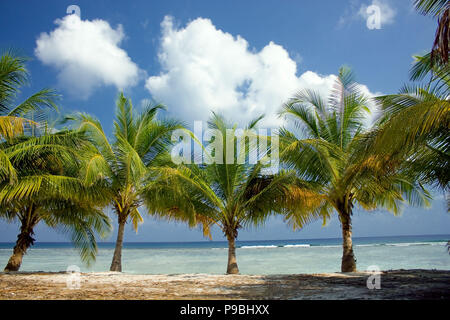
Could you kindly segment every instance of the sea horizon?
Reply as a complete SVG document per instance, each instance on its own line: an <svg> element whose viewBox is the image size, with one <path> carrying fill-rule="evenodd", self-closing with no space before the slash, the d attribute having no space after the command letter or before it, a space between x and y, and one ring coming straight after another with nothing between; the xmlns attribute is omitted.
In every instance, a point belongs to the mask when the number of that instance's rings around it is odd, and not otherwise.
<svg viewBox="0 0 450 320"><path fill-rule="evenodd" d="M340 256L342 252L342 238L316 238L318 239L236 240L238 265L242 274L284 274L307 273L327 273L340 271ZM157 242L125 242L123 246L123 272L133 274L189 274L193 273L224 274L227 256L227 241L204 240L203 241ZM357 261L358 270L364 271L374 267L380 270L405 269L431 269L450 270L450 256L447 251L447 243L450 239L450 234L437 234L433 235L415 235L360 237L352 238ZM96 261L88 266L80 260L78 252L70 242L36 242L24 257L21 271L35 271L54 272L65 271L70 266L76 266L83 272L105 272L109 270L115 244L111 242L99 242ZM0 242L0 265L5 265L11 253L14 243L8 242Z"/></svg>
<svg viewBox="0 0 450 320"><path fill-rule="evenodd" d="M400 240L407 241L411 240L416 243L421 237L428 242L450 241L450 234L423 234L419 235L398 235L376 236L365 236L353 237L353 244L364 244L363 242L371 241L379 239L383 239L389 243L393 243L393 241ZM236 240L237 247L240 248L239 244L256 242L254 243L271 242L306 242L298 245L304 244L307 245L315 246L328 243L329 242L342 241L342 237L330 237L328 238L303 238L281 239L252 239ZM229 243L225 240L207 240L187 241L124 241L123 246L145 244L158 245L177 245L182 244L186 245L193 244L222 244L227 248ZM62 245L66 245L69 247L74 247L73 243L69 241L36 241L30 249L52 244L53 245L59 244ZM98 240L97 243L98 247L113 245L115 246L115 241L104 241ZM12 248L16 243L12 241L0 241L0 248L4 248L7 246Z"/></svg>

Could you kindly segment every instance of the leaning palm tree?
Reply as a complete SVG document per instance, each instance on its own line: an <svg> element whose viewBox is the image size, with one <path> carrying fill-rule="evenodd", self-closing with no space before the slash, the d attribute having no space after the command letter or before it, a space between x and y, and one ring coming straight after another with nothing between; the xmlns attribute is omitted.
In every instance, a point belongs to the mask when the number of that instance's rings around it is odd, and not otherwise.
<svg viewBox="0 0 450 320"><path fill-rule="evenodd" d="M40 123L41 111L48 109L56 110L56 93L50 89L43 89L35 93L20 103L15 102L21 87L29 83L29 74L25 66L28 59L17 54L12 49L3 53L0 58L0 217L12 221L19 221L21 230L11 257L5 269L7 271L16 271L20 268L23 256L34 241L33 236L35 226L42 221L50 226L71 234L73 242L81 251L82 259L87 262L95 258L96 246L94 231L104 234L108 230L109 223L106 216L99 212L97 206L102 196L93 190L87 191L80 180L76 177L73 165L81 160L70 151L82 143L72 144L69 148L65 143L73 138L67 139L71 134L66 133L50 134L45 130L43 134L37 133L44 128L48 130L46 122Z"/></svg>
<svg viewBox="0 0 450 320"><path fill-rule="evenodd" d="M104 237L110 228L109 219L101 210L101 204L108 200L108 195L100 183L90 186L86 186L80 176L86 163L84 159L92 149L78 133L72 132L65 132L51 133L46 132L37 136L17 136L1 143L0 149L7 157L14 170L14 176L0 179L0 217L9 221L18 221L20 225L20 231L11 256L4 271L18 271L22 263L23 256L34 242L33 238L35 227L40 223L44 223L48 226L69 234L74 244L80 251L82 260L89 264L94 260L97 250L95 231Z"/></svg>
<svg viewBox="0 0 450 320"><path fill-rule="evenodd" d="M321 199L310 197L311 192L304 192L304 188L292 172L282 171L275 173L268 169L267 158L263 157L254 164L248 158L256 150L249 141L241 144L245 139L238 143L236 136L236 126L228 125L222 117L214 114L208 123L210 129L215 129L214 143L205 148L212 154L205 153L207 159L204 164L191 164L188 160L178 166L152 167L144 197L146 205L155 215L165 219L188 222L191 227L201 224L205 235L210 235L210 227L214 225L221 229L228 242L228 253L227 274L239 274L236 256L236 240L240 229L249 226L257 226L263 224L267 217L276 213L283 213L287 221L297 227L310 221L313 215L305 214L307 201L314 203L314 208ZM257 137L253 130L260 118L250 123L242 133L244 137ZM270 148L269 153L276 149ZM260 149L260 155L265 153Z"/></svg>
<svg viewBox="0 0 450 320"><path fill-rule="evenodd" d="M179 122L172 120L157 120L156 116L158 109L164 109L164 105L147 105L138 115L134 114L131 100L126 98L122 92L118 97L116 105L116 119L114 123L114 140L110 143L99 121L87 114L78 114L68 118L79 122L79 130L85 132L98 151L88 160L88 165L84 174L84 182L89 185L102 180L106 183L112 195L109 203L112 207L118 219L118 230L116 244L110 270L122 272L122 249L126 221L131 221L136 232L138 226L143 220L138 208L142 205L141 195L145 187L144 180L148 172L149 167L162 164L167 150L171 143L170 139L172 131L182 126Z"/></svg>
<svg viewBox="0 0 450 320"><path fill-rule="evenodd" d="M367 130L365 120L369 111L367 105L368 99L361 91L351 71L343 66L339 71L334 87L328 99L323 97L315 91L307 89L299 92L283 106L281 114L292 120L300 130L292 132L284 128L280 129L281 154L280 159L287 167L296 171L299 178L322 187L318 192L323 196L322 211L326 219L335 209L341 223L343 243L343 252L341 266L341 272L356 272L356 261L353 250L352 239L352 216L355 204L359 204L363 209L370 210L382 207L394 212L398 213L402 201L406 198L415 204L426 205L429 193L412 177L406 175L400 168L402 158L370 152L374 134Z"/></svg>
<svg viewBox="0 0 450 320"><path fill-rule="evenodd" d="M31 112L49 108L56 109L55 100L58 96L52 89L43 89L33 94L20 103L16 103L16 99L21 87L29 83L29 73L25 66L28 59L17 54L12 50L8 50L1 54L0 59L0 139L9 139L17 135L23 134L24 126L28 124L36 124L34 121L26 117Z"/></svg>

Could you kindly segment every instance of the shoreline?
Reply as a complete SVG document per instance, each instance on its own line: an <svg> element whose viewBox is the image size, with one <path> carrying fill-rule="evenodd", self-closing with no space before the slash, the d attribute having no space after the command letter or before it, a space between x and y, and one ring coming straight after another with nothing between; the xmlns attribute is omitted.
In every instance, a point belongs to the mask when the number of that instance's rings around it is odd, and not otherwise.
<svg viewBox="0 0 450 320"><path fill-rule="evenodd" d="M246 300L341 300L352 299L399 300L450 299L450 270L401 269L377 272L337 273L275 275L223 275L201 274L171 274L167 275L131 274L112 272L98 272L86 273L72 274L65 272L26 272L0 273L0 300L164 300L208 300L212 299L227 300L241 299ZM380 289L368 289L367 285L368 277L379 275ZM80 287L76 289L78 282Z"/></svg>

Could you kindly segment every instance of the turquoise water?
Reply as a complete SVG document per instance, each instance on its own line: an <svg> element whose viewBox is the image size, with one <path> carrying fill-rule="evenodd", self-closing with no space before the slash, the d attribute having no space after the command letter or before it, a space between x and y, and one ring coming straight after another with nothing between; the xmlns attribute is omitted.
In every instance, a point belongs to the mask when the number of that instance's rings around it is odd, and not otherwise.
<svg viewBox="0 0 450 320"><path fill-rule="evenodd" d="M242 274L280 274L338 272L340 268L340 261L342 252L341 239L308 239L299 240L237 241L237 258L239 268ZM204 242L154 243L125 243L122 255L123 272L139 274L165 274L196 273L225 274L227 259L227 242L205 241ZM450 235L435 235L431 236L408 236L353 238L358 270L367 270L369 266L377 266L380 270L399 269L433 269L450 270L450 256L447 251L446 244L450 239ZM84 272L108 272L114 249L114 243L100 243L96 262L88 267L80 261L78 253L70 243L36 243L24 258L21 271L65 271L69 265L77 265ZM0 243L0 267L5 266L12 251L13 243Z"/></svg>

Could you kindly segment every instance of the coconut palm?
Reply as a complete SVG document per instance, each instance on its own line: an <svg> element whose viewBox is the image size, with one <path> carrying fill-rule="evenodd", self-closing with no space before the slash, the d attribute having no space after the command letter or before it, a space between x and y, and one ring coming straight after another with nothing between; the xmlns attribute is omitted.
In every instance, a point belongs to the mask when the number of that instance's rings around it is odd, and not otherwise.
<svg viewBox="0 0 450 320"><path fill-rule="evenodd" d="M416 81L424 80L429 74L430 78L427 82L410 85L406 85L396 94L381 96L376 99L383 113L378 122L377 140L374 147L377 151L391 154L401 152L407 155L410 170L417 173L424 182L438 187L446 192L449 187L450 178L448 165L450 158L450 137L449 133L450 125L450 65L436 60L434 64L431 63L431 53L421 57L416 57L416 62L411 69L411 80Z"/></svg>
<svg viewBox="0 0 450 320"><path fill-rule="evenodd" d="M448 133L450 129L450 103L448 99L448 93L440 93L425 86L418 86L403 87L398 94L383 96L377 99L382 107L385 115L380 119L377 140L374 147L378 150L387 153L400 153L409 154L409 168L419 174L424 183L433 184L444 190L448 189L450 180L448 164L450 160L450 137Z"/></svg>
<svg viewBox="0 0 450 320"><path fill-rule="evenodd" d="M100 183L88 187L78 176L85 166L84 156L88 156L90 148L78 133L64 131L50 134L46 132L39 134L35 131L36 136L17 136L1 143L0 149L7 158L15 173L6 178L0 178L0 217L9 221L18 221L20 225L20 231L11 256L4 271L18 271L22 263L23 256L34 242L33 238L35 227L40 223L44 223L48 226L70 235L72 241L80 251L82 260L89 264L94 260L97 250L95 231L104 237L110 228L109 219L101 210L101 204L108 200L108 195Z"/></svg>
<svg viewBox="0 0 450 320"><path fill-rule="evenodd" d="M448 64L449 55L448 54L449 50L450 32L450 2L447 0L415 0L414 5L416 9L420 13L424 15L430 15L438 19L438 26L436 32L435 38L431 52L432 63L436 60L442 62L440 63Z"/></svg>
<svg viewBox="0 0 450 320"><path fill-rule="evenodd" d="M106 216L101 213L96 206L101 200L101 195L92 190L86 190L76 175L76 164L81 162L71 150L75 145L80 146L81 142L68 146L64 144L74 140L70 133L49 134L48 125L41 121L44 114L39 112L48 109L56 109L55 101L58 95L51 89L43 89L33 94L20 103L15 103L21 87L29 83L29 74L25 66L28 59L17 54L12 49L3 53L0 58L0 217L11 221L18 220L21 227L13 253L5 269L7 271L16 271L20 268L23 256L34 241L32 236L36 225L41 221L66 233L70 233L75 244L80 249L83 261L89 262L95 258L96 246L94 231L104 234L108 230L109 223ZM78 136L77 141L81 141Z"/></svg>
<svg viewBox="0 0 450 320"><path fill-rule="evenodd" d="M237 148L236 126L228 125L221 116L214 114L208 123L210 129L215 129L217 133L214 139L217 149L208 149L211 145L205 148L212 152L205 164L192 164L184 163L177 166L171 166L152 168L152 175L144 196L146 206L158 216L166 219L180 221L187 221L191 227L202 224L204 233L210 236L210 227L216 225L221 229L228 242L228 253L227 274L235 274L239 273L236 256L236 241L239 229L251 226L257 226L262 224L270 214L281 213L285 215L286 220L295 226L302 225L310 221L313 215L304 213L307 209L306 202L321 202L321 199L309 198L310 192L303 192L304 188L292 172L282 171L276 173L269 171L264 157L256 163L251 163L247 160L250 154L255 151L248 142L245 147ZM249 136L257 134L253 130L260 118L250 123L242 133ZM218 153L221 148L223 153Z"/></svg>
<svg viewBox="0 0 450 320"><path fill-rule="evenodd" d="M370 210L382 207L398 214L402 200L407 199L413 204L426 205L429 194L420 184L400 170L401 158L390 157L370 152L374 139L374 134L367 130L365 123L369 110L367 106L369 100L361 91L359 85L355 82L353 74L348 68L344 67L339 70L332 92L328 98L323 97L315 91L307 89L299 92L283 106L281 114L292 120L299 130L292 132L283 127L280 131L281 152L280 159L287 167L297 171L298 178L322 186L318 193L323 196L322 211L326 219L333 211L337 212L342 227L343 249L341 272L356 272L356 262L352 242L352 215L355 204L359 204L363 209Z"/></svg>
<svg viewBox="0 0 450 320"><path fill-rule="evenodd" d="M43 89L33 94L21 102L17 104L16 100L21 87L29 83L29 73L25 66L28 59L18 55L12 50L7 50L0 57L0 139L9 139L17 135L21 135L24 129L24 125L29 124L35 124L35 122L25 117L31 112L49 108L56 109L55 100L58 96L52 89Z"/></svg>
<svg viewBox="0 0 450 320"><path fill-rule="evenodd" d="M118 219L118 230L116 244L110 270L122 272L122 265L121 261L125 224L130 220L136 232L139 224L143 221L139 208L142 204L141 195L145 187L144 179L148 173L148 167L159 165L165 161L163 159L171 142L170 138L173 130L182 127L179 122L172 120L157 120L156 116L158 109L164 109L163 105L155 105L147 104L139 114L134 114L131 100L120 93L116 103L116 119L114 123L113 142L109 141L99 121L88 114L77 114L68 118L79 122L79 129L87 134L90 140L96 147L98 151L89 159L84 179L86 184L90 184L100 181L105 181L112 195L109 203L112 207Z"/></svg>

